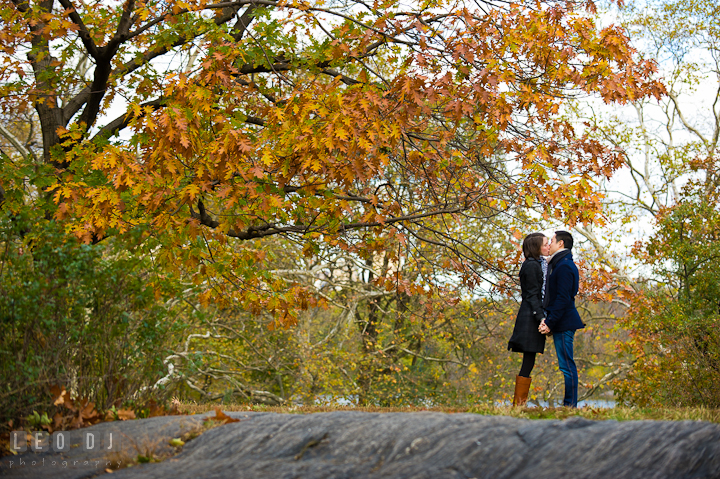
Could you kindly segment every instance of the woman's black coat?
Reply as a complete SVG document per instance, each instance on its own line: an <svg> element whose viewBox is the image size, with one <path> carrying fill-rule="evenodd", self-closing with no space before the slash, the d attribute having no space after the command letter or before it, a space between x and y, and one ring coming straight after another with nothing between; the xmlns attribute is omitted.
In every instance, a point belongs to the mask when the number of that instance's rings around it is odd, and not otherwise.
<svg viewBox="0 0 720 479"><path fill-rule="evenodd" d="M537 330L545 315L542 305L543 272L540 261L529 257L522 265L520 271L520 280L522 300L517 316L513 333L508 344L508 349L515 352L525 352L544 353L545 341L545 336Z"/></svg>

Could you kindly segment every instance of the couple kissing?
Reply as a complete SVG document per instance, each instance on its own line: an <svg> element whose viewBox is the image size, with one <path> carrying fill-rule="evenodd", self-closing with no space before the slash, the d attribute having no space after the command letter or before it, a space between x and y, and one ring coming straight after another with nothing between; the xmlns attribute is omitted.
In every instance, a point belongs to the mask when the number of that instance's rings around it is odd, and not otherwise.
<svg viewBox="0 0 720 479"><path fill-rule="evenodd" d="M546 336L552 335L560 370L563 374L565 387L563 406L576 408L578 400L578 374L573 355L573 347L575 331L584 327L574 302L579 286L579 273L572 256L573 238L568 231L556 231L551 240L541 233L531 233L524 239L522 248L525 259L519 273L522 299L511 338L508 344L508 350L522 353L523 357L520 371L516 377L513 406L522 406L527 402L531 381L531 375L537 353L544 353Z"/></svg>

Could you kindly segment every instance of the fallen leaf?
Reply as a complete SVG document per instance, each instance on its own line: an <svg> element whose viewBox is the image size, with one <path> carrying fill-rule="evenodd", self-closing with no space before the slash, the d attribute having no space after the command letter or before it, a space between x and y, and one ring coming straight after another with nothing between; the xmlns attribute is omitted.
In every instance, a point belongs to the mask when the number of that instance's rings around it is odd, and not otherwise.
<svg viewBox="0 0 720 479"><path fill-rule="evenodd" d="M153 417L169 415L166 409L155 401L151 399L146 405L149 409L148 417Z"/></svg>
<svg viewBox="0 0 720 479"><path fill-rule="evenodd" d="M186 443L180 438L174 438L169 441L169 444L174 447L180 447L184 445Z"/></svg>
<svg viewBox="0 0 720 479"><path fill-rule="evenodd" d="M236 419L229 416L222 412L220 407L216 407L215 410L216 415L214 417L210 417L209 419L218 421L222 421L224 425L225 424L236 422L240 422L240 419Z"/></svg>
<svg viewBox="0 0 720 479"><path fill-rule="evenodd" d="M82 409L80 415L83 419L91 420L97 418L99 415L98 411L95 410L95 404L91 402L87 402L85 406Z"/></svg>
<svg viewBox="0 0 720 479"><path fill-rule="evenodd" d="M119 420L123 420L135 419L136 417L134 411L130 410L121 409L117 411L117 415Z"/></svg>
<svg viewBox="0 0 720 479"><path fill-rule="evenodd" d="M62 429L65 417L60 413L58 411L53 417L53 428L57 430Z"/></svg>
<svg viewBox="0 0 720 479"><path fill-rule="evenodd" d="M55 396L53 403L56 406L64 404L66 398L67 392L64 387L61 388L57 386L53 386L51 389L51 393Z"/></svg>

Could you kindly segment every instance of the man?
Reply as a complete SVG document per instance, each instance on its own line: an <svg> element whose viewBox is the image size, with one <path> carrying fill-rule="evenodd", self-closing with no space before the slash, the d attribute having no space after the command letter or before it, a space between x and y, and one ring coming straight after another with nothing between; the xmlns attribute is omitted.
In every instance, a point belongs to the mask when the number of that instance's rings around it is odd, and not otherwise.
<svg viewBox="0 0 720 479"><path fill-rule="evenodd" d="M573 239L571 233L564 231L557 231L552 238L550 243L548 263L548 274L545 286L545 294L543 300L543 306L546 316L539 326L539 331L544 334L552 333L560 369L564 376L565 386L564 406L577 407L578 389L578 375L573 356L573 347L575 330L585 328L574 303L574 299L578 292L579 286L579 273L572 256Z"/></svg>

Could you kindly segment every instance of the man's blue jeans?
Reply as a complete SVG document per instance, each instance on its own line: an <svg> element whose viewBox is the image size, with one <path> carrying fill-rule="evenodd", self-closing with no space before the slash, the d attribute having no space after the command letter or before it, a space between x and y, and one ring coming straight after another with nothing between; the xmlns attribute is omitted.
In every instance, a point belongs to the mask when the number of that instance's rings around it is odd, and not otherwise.
<svg viewBox="0 0 720 479"><path fill-rule="evenodd" d="M564 376L565 388L565 394L563 402L563 406L577 407L578 395L578 377L577 368L573 356L573 349L575 330L553 333L554 344L560 369Z"/></svg>

